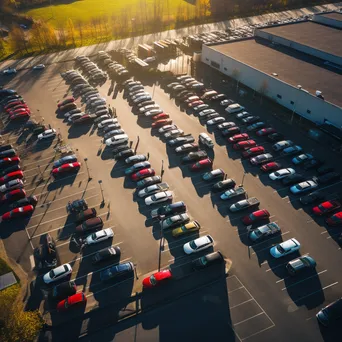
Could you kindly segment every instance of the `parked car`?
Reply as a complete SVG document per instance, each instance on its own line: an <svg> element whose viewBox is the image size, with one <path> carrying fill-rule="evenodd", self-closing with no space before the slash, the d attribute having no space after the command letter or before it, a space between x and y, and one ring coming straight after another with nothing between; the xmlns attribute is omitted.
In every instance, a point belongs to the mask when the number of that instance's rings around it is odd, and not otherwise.
<svg viewBox="0 0 342 342"><path fill-rule="evenodd" d="M103 223L102 219L99 217L94 217L96 218L92 218L88 219L81 224L76 227L75 232L81 234L86 233L90 231L93 231L102 229L104 224Z"/></svg>
<svg viewBox="0 0 342 342"><path fill-rule="evenodd" d="M125 175L130 175L144 169L147 169L151 167L151 165L149 161L144 161L142 162L136 163L129 167L130 168L125 169Z"/></svg>
<svg viewBox="0 0 342 342"><path fill-rule="evenodd" d="M223 200L228 200L235 197L242 195L243 195L247 192L246 191L243 187L238 187L234 189L229 189L224 192L224 193L220 195L220 199Z"/></svg>
<svg viewBox="0 0 342 342"><path fill-rule="evenodd" d="M291 185L296 184L302 182L304 182L306 180L304 176L300 174L295 173L295 174L290 175L286 177L282 180L283 185L288 186L286 185Z"/></svg>
<svg viewBox="0 0 342 342"><path fill-rule="evenodd" d="M184 244L183 249L186 254L191 254L196 253L203 250L211 247L212 245L213 247L214 242L213 238L209 235L205 235L207 236L203 236Z"/></svg>
<svg viewBox="0 0 342 342"><path fill-rule="evenodd" d="M221 178L223 179L225 175L225 172L221 169L216 169L205 173L202 177L203 180L206 181L211 181L215 180L219 178Z"/></svg>
<svg viewBox="0 0 342 342"><path fill-rule="evenodd" d="M342 298L340 298L328 305L319 311L316 315L316 317L319 323L326 327L330 325L335 323L336 324L341 320L342 316Z"/></svg>
<svg viewBox="0 0 342 342"><path fill-rule="evenodd" d="M16 208L8 212L5 212L1 217L0 222L10 220L17 218L21 218L26 217L32 215L34 208L32 205L27 205L23 207Z"/></svg>
<svg viewBox="0 0 342 342"><path fill-rule="evenodd" d="M110 239L114 237L114 233L112 229L110 228L105 228L107 229L102 229L95 232L91 234L85 238L84 243L87 245L91 245Z"/></svg>
<svg viewBox="0 0 342 342"><path fill-rule="evenodd" d="M0 152L0 159L5 158L15 157L16 156L16 152L15 149L10 149L8 150L7 150Z"/></svg>
<svg viewBox="0 0 342 342"><path fill-rule="evenodd" d="M161 228L164 230L166 229L173 228L181 224L185 224L189 222L190 221L190 217L185 213L180 213L182 214L177 214L169 217L162 220L160 224L161 224Z"/></svg>
<svg viewBox="0 0 342 342"><path fill-rule="evenodd" d="M51 270L43 276L43 279L46 284L49 284L56 281L66 277L67 276L72 273L72 267L69 265L71 264L64 264L62 265L57 267Z"/></svg>
<svg viewBox="0 0 342 342"><path fill-rule="evenodd" d="M74 281L67 281L69 282L64 282L54 287L51 293L51 297L56 300L60 300L68 297L75 294L77 290L77 287Z"/></svg>
<svg viewBox="0 0 342 342"><path fill-rule="evenodd" d="M255 131L265 126L265 123L260 121L256 122L253 124L246 127L246 130L249 131Z"/></svg>
<svg viewBox="0 0 342 342"><path fill-rule="evenodd" d="M83 305L87 302L87 298L84 293L85 292L80 292L73 295L72 295L61 301L57 304L57 311L60 312L66 311L70 309L72 307Z"/></svg>
<svg viewBox="0 0 342 342"><path fill-rule="evenodd" d="M225 180L218 182L212 186L212 191L217 192L222 191L228 189L234 188L236 184L236 182L232 179L225 179Z"/></svg>
<svg viewBox="0 0 342 342"><path fill-rule="evenodd" d="M268 128L263 128L255 133L257 134L255 135L260 136L267 136L271 134L276 133L275 129L271 127L266 127Z"/></svg>
<svg viewBox="0 0 342 342"><path fill-rule="evenodd" d="M222 136L226 137L230 137L237 134L241 132L241 131L240 127L236 126L232 126L234 127L227 128L222 130L221 132Z"/></svg>
<svg viewBox="0 0 342 342"><path fill-rule="evenodd" d="M233 122L224 122L220 124L216 127L220 130L228 129L229 128L234 127L237 125Z"/></svg>
<svg viewBox="0 0 342 342"><path fill-rule="evenodd" d="M294 143L292 141L288 140L281 140L283 141L279 141L271 147L274 149L272 150L276 151L280 151L286 148L294 145Z"/></svg>
<svg viewBox="0 0 342 342"><path fill-rule="evenodd" d="M275 258L279 258L295 252L298 252L301 246L299 242L294 238L292 238L274 246L270 249L270 254Z"/></svg>
<svg viewBox="0 0 342 342"><path fill-rule="evenodd" d="M9 209L13 209L21 207L32 206L35 208L37 204L38 200L36 196L32 195L18 200L15 202L9 205ZM23 190L21 189L17 189L19 190ZM17 191L17 190L13 190L13 191Z"/></svg>
<svg viewBox="0 0 342 342"><path fill-rule="evenodd" d="M315 189L318 185L317 183L312 180L308 180L303 182L302 182L295 185L290 188L290 191L294 194L298 194Z"/></svg>
<svg viewBox="0 0 342 342"><path fill-rule="evenodd" d="M131 175L131 179L134 181L138 181L144 178L151 177L151 176L155 176L155 172L154 169L150 168L146 169L144 169Z"/></svg>
<svg viewBox="0 0 342 342"><path fill-rule="evenodd" d="M233 145L233 149L236 150L245 150L256 146L258 144L253 140L242 140L244 141L240 141Z"/></svg>
<svg viewBox="0 0 342 342"><path fill-rule="evenodd" d="M316 202L325 198L325 195L320 191L315 191L305 196L301 197L300 198L300 202L304 205L310 204Z"/></svg>
<svg viewBox="0 0 342 342"><path fill-rule="evenodd" d="M182 163L185 163L192 162L207 158L208 156L206 152L207 151L199 150L199 151L187 153L189 154L185 156L182 159Z"/></svg>
<svg viewBox="0 0 342 342"><path fill-rule="evenodd" d="M53 168L57 168L64 164L72 163L77 161L77 159L76 155L69 155L64 157L63 157L54 162L53 167Z"/></svg>
<svg viewBox="0 0 342 342"><path fill-rule="evenodd" d="M1 196L0 201L1 205L3 203L11 203L11 202L19 200L26 197L26 192L24 189L18 188L20 189L17 189L10 191L4 195Z"/></svg>
<svg viewBox="0 0 342 342"><path fill-rule="evenodd" d="M317 206L313 207L312 210L313 214L319 216L325 215L332 212L341 207L341 203L338 201L334 200L330 200L322 203Z"/></svg>
<svg viewBox="0 0 342 342"><path fill-rule="evenodd" d="M186 206L184 202L180 201L178 202L169 204L158 208L151 211L151 216L152 218L169 216L174 214L186 212Z"/></svg>
<svg viewBox="0 0 342 342"><path fill-rule="evenodd" d="M92 258L92 263L94 264L98 264L105 261L112 260L117 260L120 258L121 252L120 247L118 246L112 246L99 250L101 251L96 252Z"/></svg>
<svg viewBox="0 0 342 342"><path fill-rule="evenodd" d="M270 216L269 212L267 210L263 209L255 211L254 212L242 218L242 222L246 225L250 225L253 224L258 221L263 220L268 220Z"/></svg>
<svg viewBox="0 0 342 342"><path fill-rule="evenodd" d="M178 154L187 153L193 151L197 151L199 146L198 145L197 143L187 143L183 145L182 146L176 147L175 152Z"/></svg>
<svg viewBox="0 0 342 342"><path fill-rule="evenodd" d="M308 256L301 256L301 257L291 260L286 266L286 268L290 275L293 276L306 270L310 270L315 269L316 265L316 262L312 257Z"/></svg>
<svg viewBox="0 0 342 342"><path fill-rule="evenodd" d="M112 266L100 272L100 277L101 281L107 281L120 277L126 276L133 273L134 269L134 266L132 262L127 262Z"/></svg>
<svg viewBox="0 0 342 342"><path fill-rule="evenodd" d="M324 221L330 226L337 226L342 225L342 211L339 211L328 218Z"/></svg>
<svg viewBox="0 0 342 342"><path fill-rule="evenodd" d="M250 158L250 163L253 165L261 165L261 164L270 162L273 158L273 156L269 153L263 153L265 154L261 154L255 157Z"/></svg>
<svg viewBox="0 0 342 342"><path fill-rule="evenodd" d="M55 129L49 129L44 132L38 135L38 140L40 140L54 138L56 135L57 134ZM75 113L74 115L76 115Z"/></svg>
<svg viewBox="0 0 342 342"><path fill-rule="evenodd" d="M249 232L248 236L251 241L255 242L264 239L264 238L272 236L276 234L280 234L281 230L278 224L274 222L272 222L265 225L259 227Z"/></svg>
<svg viewBox="0 0 342 342"><path fill-rule="evenodd" d="M169 185L168 184L164 182L165 183L154 184L146 187L138 192L138 196L142 198L145 197L150 196L154 194L159 192L166 191L169 189Z"/></svg>
<svg viewBox="0 0 342 342"><path fill-rule="evenodd" d="M97 213L96 209L94 208L88 208L86 209L81 211L77 213L76 218L75 216L75 221L76 223L80 223L92 218L96 217Z"/></svg>
<svg viewBox="0 0 342 342"><path fill-rule="evenodd" d="M313 159L313 156L310 154L301 154L297 156L292 159L292 163L295 163L293 164L298 165L304 163L306 161Z"/></svg>
<svg viewBox="0 0 342 342"><path fill-rule="evenodd" d="M220 251L216 251L211 253L210 253L203 256L197 259L195 259L192 261L192 265L194 269L202 269L210 266L216 264L222 263L224 262L224 258Z"/></svg>
<svg viewBox="0 0 342 342"><path fill-rule="evenodd" d="M23 182L21 179L14 179L5 184L0 186L0 192L3 193L16 189L19 189L24 187L24 183Z"/></svg>
<svg viewBox="0 0 342 342"><path fill-rule="evenodd" d="M1 185L10 181L10 180L17 179L22 179L24 177L24 173L21 170L17 171L11 172L2 177L0 177L0 183Z"/></svg>
<svg viewBox="0 0 342 342"><path fill-rule="evenodd" d="M286 168L278 170L277 171L270 174L269 177L272 180L280 180L285 178L291 175L295 174L295 170L291 168Z"/></svg>
<svg viewBox="0 0 342 342"><path fill-rule="evenodd" d="M232 212L240 211L251 207L257 206L261 203L260 202L256 197L251 197L237 202L230 206L229 210Z"/></svg>
<svg viewBox="0 0 342 342"><path fill-rule="evenodd" d="M172 274L170 269L165 269L167 270L162 270L155 273L143 279L143 287L146 288L152 288L165 282L172 278Z"/></svg>
<svg viewBox="0 0 342 342"><path fill-rule="evenodd" d="M228 141L231 143L236 143L240 141L248 140L249 139L249 135L247 133L243 133L241 134L237 134L229 138Z"/></svg>
<svg viewBox="0 0 342 342"><path fill-rule="evenodd" d="M145 204L149 206L150 205L152 205L172 200L173 197L173 193L170 191L164 191L162 192L158 192L153 195L146 198L145 199Z"/></svg>
<svg viewBox="0 0 342 342"><path fill-rule="evenodd" d="M200 225L197 221L191 221L176 228L172 230L172 235L173 237L177 237L200 230L201 226Z"/></svg>
<svg viewBox="0 0 342 342"><path fill-rule="evenodd" d="M288 147L284 149L283 149L282 153L284 154L282 155L291 155L299 153L303 150L302 149L300 146L296 145Z"/></svg>
<svg viewBox="0 0 342 342"><path fill-rule="evenodd" d="M137 189L141 189L151 185L161 183L161 177L159 176L151 176L153 177L148 177L143 179L139 181L138 181L136 185Z"/></svg>
<svg viewBox="0 0 342 342"><path fill-rule="evenodd" d="M205 158L207 159L203 159L190 166L190 170L193 171L197 171L201 170L205 168L211 168L212 166L212 160L209 158Z"/></svg>
<svg viewBox="0 0 342 342"><path fill-rule="evenodd" d="M263 164L260 168L263 172L267 172L276 171L282 168L282 165L280 163L276 162L268 162L270 163Z"/></svg>
<svg viewBox="0 0 342 342"><path fill-rule="evenodd" d="M52 175L55 177L65 174L65 173L78 172L81 166L81 163L79 162L75 162L73 163L63 164L63 165L57 168L54 168L52 171Z"/></svg>
<svg viewBox="0 0 342 342"><path fill-rule="evenodd" d="M228 106L225 110L226 112L230 114L239 112L244 110L245 108L239 104L237 103L233 104L232 104Z"/></svg>

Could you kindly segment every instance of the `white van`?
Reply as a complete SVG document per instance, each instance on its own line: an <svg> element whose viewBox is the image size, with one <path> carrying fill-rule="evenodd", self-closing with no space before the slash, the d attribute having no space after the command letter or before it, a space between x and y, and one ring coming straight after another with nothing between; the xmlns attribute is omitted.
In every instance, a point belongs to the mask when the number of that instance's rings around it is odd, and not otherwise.
<svg viewBox="0 0 342 342"><path fill-rule="evenodd" d="M127 134L121 134L112 137L106 140L105 143L108 146L114 146L122 144L127 144L129 140L129 138Z"/></svg>
<svg viewBox="0 0 342 342"><path fill-rule="evenodd" d="M233 104L232 104L228 106L225 110L227 112L231 114L232 113L240 112L241 111L245 109L244 107L237 103Z"/></svg>
<svg viewBox="0 0 342 342"><path fill-rule="evenodd" d="M205 92L201 97L202 100L209 99L214 96L218 95L218 93L216 91L212 90Z"/></svg>
<svg viewBox="0 0 342 342"><path fill-rule="evenodd" d="M209 137L207 133L200 133L199 136L199 142L204 145L211 149L214 148L214 144L211 138Z"/></svg>

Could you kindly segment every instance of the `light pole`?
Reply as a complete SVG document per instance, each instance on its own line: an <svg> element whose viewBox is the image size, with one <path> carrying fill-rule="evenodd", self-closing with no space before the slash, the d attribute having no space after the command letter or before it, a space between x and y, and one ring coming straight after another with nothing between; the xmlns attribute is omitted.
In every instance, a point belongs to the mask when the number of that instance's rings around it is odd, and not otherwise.
<svg viewBox="0 0 342 342"><path fill-rule="evenodd" d="M87 165L88 158L84 158L84 160L87 170L88 178L88 182L92 180L92 177L90 175L88 164Z"/></svg>
<svg viewBox="0 0 342 342"><path fill-rule="evenodd" d="M238 186L243 187L243 183L244 183L245 176L247 173L248 172L244 171L241 183L241 184Z"/></svg>
<svg viewBox="0 0 342 342"><path fill-rule="evenodd" d="M161 180L163 178L164 170L164 162L162 159L161 173Z"/></svg>
<svg viewBox="0 0 342 342"><path fill-rule="evenodd" d="M43 178L43 175L40 168L40 165L39 164L37 165L41 178Z"/></svg>
<svg viewBox="0 0 342 342"><path fill-rule="evenodd" d="M106 203L105 202L103 191L102 184L102 180L99 180L98 182L100 186L101 193L102 197L102 204Z"/></svg>

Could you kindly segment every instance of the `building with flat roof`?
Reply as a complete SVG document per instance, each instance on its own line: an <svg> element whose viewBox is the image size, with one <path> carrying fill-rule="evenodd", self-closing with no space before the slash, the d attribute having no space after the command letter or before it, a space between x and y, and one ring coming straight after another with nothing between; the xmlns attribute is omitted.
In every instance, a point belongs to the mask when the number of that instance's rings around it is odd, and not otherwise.
<svg viewBox="0 0 342 342"><path fill-rule="evenodd" d="M333 56L342 58L342 31L315 23L306 21L299 23L281 25L257 29L255 37L219 44L203 45L201 60L205 63L227 75L238 80L250 88L268 97L281 105L319 125L327 124L332 125L342 131L342 67L335 62L325 58ZM333 30L333 39L324 36Z"/></svg>
<svg viewBox="0 0 342 342"><path fill-rule="evenodd" d="M330 12L326 13L319 13L314 15L313 18L314 21L322 24L338 28L342 29L342 13L340 12Z"/></svg>

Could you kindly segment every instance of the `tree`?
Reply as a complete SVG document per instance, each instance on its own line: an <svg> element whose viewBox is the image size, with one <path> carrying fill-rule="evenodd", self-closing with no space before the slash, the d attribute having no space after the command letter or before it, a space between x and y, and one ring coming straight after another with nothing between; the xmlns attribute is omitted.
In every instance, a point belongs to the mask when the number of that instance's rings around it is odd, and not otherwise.
<svg viewBox="0 0 342 342"><path fill-rule="evenodd" d="M68 20L68 39L71 39L73 46L76 46L75 37L75 30L72 19L70 17Z"/></svg>
<svg viewBox="0 0 342 342"><path fill-rule="evenodd" d="M13 51L18 52L16 51L21 52L24 50L27 52L28 52L28 43L27 39L23 30L17 27L14 27L10 33L10 44Z"/></svg>
<svg viewBox="0 0 342 342"><path fill-rule="evenodd" d="M80 44L82 47L83 43L83 24L80 20L76 22L76 26L78 31L78 33L80 40Z"/></svg>
<svg viewBox="0 0 342 342"><path fill-rule="evenodd" d="M18 283L5 289L0 292L0 332L1 340L6 342L29 341L33 341L42 327L43 325L43 321L38 310L34 311L25 311L22 302L18 300L19 288L20 290Z"/></svg>

